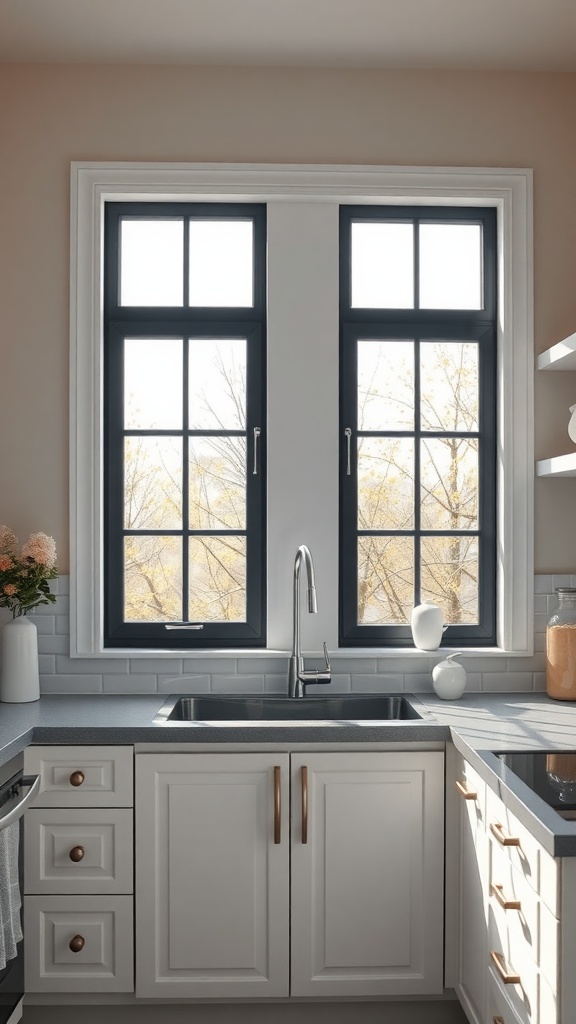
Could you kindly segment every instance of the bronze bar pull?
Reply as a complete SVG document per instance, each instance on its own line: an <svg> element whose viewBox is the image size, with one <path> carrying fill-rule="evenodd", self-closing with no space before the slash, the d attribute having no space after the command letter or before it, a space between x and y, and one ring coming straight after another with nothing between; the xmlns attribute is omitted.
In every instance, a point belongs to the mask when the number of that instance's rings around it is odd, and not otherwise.
<svg viewBox="0 0 576 1024"><path fill-rule="evenodd" d="M455 783L457 789L464 799L469 800L478 800L478 794L476 791L467 789L463 783L457 780Z"/></svg>
<svg viewBox="0 0 576 1024"><path fill-rule="evenodd" d="M493 1017L493 1024L505 1024L504 1018L502 1016L498 1015Z"/></svg>
<svg viewBox="0 0 576 1024"><path fill-rule="evenodd" d="M281 844L281 766L274 766L274 844Z"/></svg>
<svg viewBox="0 0 576 1024"><path fill-rule="evenodd" d="M490 823L490 830L497 840L502 846L520 846L521 844L519 838L508 835L505 831L503 826L499 823Z"/></svg>
<svg viewBox="0 0 576 1024"><path fill-rule="evenodd" d="M70 860L76 863L80 862L84 858L85 854L85 849L79 845L74 847L70 850L69 855Z"/></svg>
<svg viewBox="0 0 576 1024"><path fill-rule="evenodd" d="M503 954L491 950L490 955L501 979L504 984L521 984L520 976L511 972Z"/></svg>
<svg viewBox="0 0 576 1024"><path fill-rule="evenodd" d="M84 938L80 935L76 935L70 940L69 947L72 952L77 953L81 951L84 948L85 942Z"/></svg>
<svg viewBox="0 0 576 1024"><path fill-rule="evenodd" d="M69 781L72 786L77 788L82 785L85 780L85 776L82 771L78 770L73 772L70 776Z"/></svg>
<svg viewBox="0 0 576 1024"><path fill-rule="evenodd" d="M301 766L301 788L302 810L302 836L301 841L304 846L308 843L308 768L305 766Z"/></svg>
<svg viewBox="0 0 576 1024"><path fill-rule="evenodd" d="M504 894L502 885L492 883L490 887L490 892L494 896L501 907L505 910L515 910L519 911L521 908L521 902L517 900L507 900Z"/></svg>

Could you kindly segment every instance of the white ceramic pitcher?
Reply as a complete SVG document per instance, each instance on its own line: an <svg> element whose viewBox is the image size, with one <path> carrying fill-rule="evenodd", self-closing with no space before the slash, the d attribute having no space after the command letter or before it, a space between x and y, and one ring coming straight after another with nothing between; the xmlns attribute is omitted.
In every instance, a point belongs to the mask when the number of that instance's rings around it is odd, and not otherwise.
<svg viewBox="0 0 576 1024"><path fill-rule="evenodd" d="M414 607L411 614L411 628L415 647L425 651L434 651L438 649L445 629L443 612L441 608L430 602L425 602Z"/></svg>

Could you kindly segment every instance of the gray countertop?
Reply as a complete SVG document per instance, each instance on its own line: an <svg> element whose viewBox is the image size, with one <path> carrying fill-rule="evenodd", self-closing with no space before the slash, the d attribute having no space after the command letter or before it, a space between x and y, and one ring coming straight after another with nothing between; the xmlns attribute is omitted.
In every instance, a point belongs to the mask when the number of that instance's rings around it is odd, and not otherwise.
<svg viewBox="0 0 576 1024"><path fill-rule="evenodd" d="M472 694L456 702L441 701L433 695L417 694L428 715L424 719L393 722L349 722L301 724L200 723L160 725L153 721L168 695L50 695L30 704L0 704L0 765L32 743L59 744L179 743L266 744L331 744L441 742L453 741L458 750L471 762L481 776L553 856L576 856L576 822L565 821L494 756L499 751L555 750L576 751L576 704L552 701L544 694L522 693Z"/></svg>

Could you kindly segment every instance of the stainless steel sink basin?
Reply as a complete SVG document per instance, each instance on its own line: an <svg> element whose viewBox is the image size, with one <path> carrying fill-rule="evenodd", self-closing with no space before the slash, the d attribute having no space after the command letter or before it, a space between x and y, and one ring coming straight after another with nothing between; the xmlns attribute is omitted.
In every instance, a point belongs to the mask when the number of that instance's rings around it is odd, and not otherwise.
<svg viewBox="0 0 576 1024"><path fill-rule="evenodd" d="M206 722L302 722L321 721L328 722L351 721L401 721L420 720L431 716L423 709L417 711L418 701L414 696L358 694L322 697L308 696L296 699L273 695L205 695L170 697L160 710L154 721L159 724Z"/></svg>

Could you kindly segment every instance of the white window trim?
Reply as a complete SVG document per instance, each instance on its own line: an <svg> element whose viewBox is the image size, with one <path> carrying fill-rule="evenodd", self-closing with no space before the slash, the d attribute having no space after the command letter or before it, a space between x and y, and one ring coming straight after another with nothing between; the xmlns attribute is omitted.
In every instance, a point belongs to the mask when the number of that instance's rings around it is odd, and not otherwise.
<svg viewBox="0 0 576 1024"><path fill-rule="evenodd" d="M498 369L498 647L477 654L531 654L533 622L533 436L532 177L531 169L375 167L304 165L72 163L71 270L71 657L149 657L159 652L102 650L102 316L103 210L105 201L186 200L268 202L270 231L282 232L281 254L270 257L269 276L270 313L269 444L268 587L269 645L266 651L218 651L219 656L251 656L288 650L290 629L291 565L298 543L309 543L314 553L319 590L326 598L305 647L319 651L323 637L332 651L337 649L337 433L337 253L334 230L339 202L494 206L498 211L499 277ZM297 228L298 222L316 230L314 264L318 268L318 247L324 245L328 268L310 301L319 355L314 354L311 375L294 368L294 338L298 336L298 308L279 293L285 272L297 272L286 240ZM294 419L286 421L286 378L280 382L285 402L275 402L274 385L281 370L291 371L302 392L293 394ZM412 649L345 649L345 656L420 656ZM217 652L190 651L186 658ZM300 348L311 355L305 338Z"/></svg>

